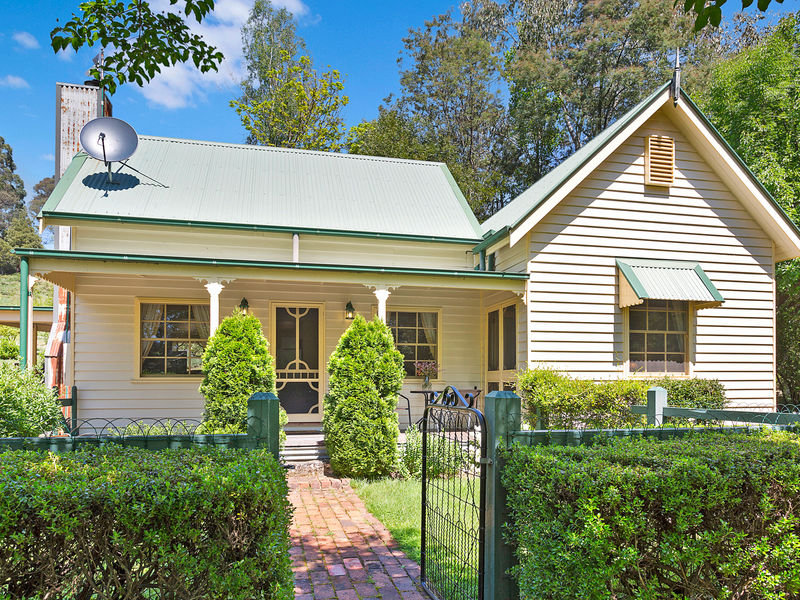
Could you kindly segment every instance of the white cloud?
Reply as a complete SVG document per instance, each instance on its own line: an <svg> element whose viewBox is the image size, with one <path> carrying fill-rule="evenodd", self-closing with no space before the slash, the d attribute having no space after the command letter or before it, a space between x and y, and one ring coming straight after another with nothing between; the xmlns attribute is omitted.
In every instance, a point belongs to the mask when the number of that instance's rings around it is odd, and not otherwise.
<svg viewBox="0 0 800 600"><path fill-rule="evenodd" d="M40 47L38 40L30 33L25 31L15 32L12 36L13 40L16 41L18 45L25 49L36 49Z"/></svg>
<svg viewBox="0 0 800 600"><path fill-rule="evenodd" d="M67 49L58 51L56 55L58 59L64 62L71 62L76 53L71 47Z"/></svg>
<svg viewBox="0 0 800 600"><path fill-rule="evenodd" d="M7 87L16 89L20 89L29 88L30 86L26 80L20 77L13 75L7 75L4 77L0 77L0 87Z"/></svg>
<svg viewBox="0 0 800 600"><path fill-rule="evenodd" d="M55 155L51 153L47 153L49 154L44 154L39 157L43 160L50 162L54 162L55 160Z"/></svg>
<svg viewBox="0 0 800 600"><path fill-rule="evenodd" d="M244 76L244 70L241 43L241 27L246 22L254 0L217 0L214 12L199 24L190 17L187 22L194 33L201 35L208 43L218 48L225 57L217 72L202 73L189 63L179 64L166 69L149 83L141 88L141 92L150 103L171 109L183 108L195 100L204 98L207 91L211 89L230 89L238 86ZM274 0L273 6L284 7L297 17L309 14L309 7L301 0ZM151 5L154 11L170 10L169 0L152 0Z"/></svg>

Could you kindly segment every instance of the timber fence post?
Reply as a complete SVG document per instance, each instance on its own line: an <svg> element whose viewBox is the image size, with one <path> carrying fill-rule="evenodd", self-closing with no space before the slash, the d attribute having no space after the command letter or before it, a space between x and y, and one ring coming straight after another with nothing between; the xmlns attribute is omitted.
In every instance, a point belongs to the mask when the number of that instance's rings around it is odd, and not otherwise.
<svg viewBox="0 0 800 600"><path fill-rule="evenodd" d="M659 387L652 387L647 390L647 424L653 426L662 426L664 418L664 410L668 402L666 389Z"/></svg>
<svg viewBox="0 0 800 600"><path fill-rule="evenodd" d="M247 434L253 441L256 447L265 447L279 460L279 399L273 392L259 392L254 394L248 399L247 422Z"/></svg>
<svg viewBox="0 0 800 600"><path fill-rule="evenodd" d="M512 548L503 538L503 527L508 517L506 498L506 491L501 482L502 465L501 460L502 451L508 446L510 433L521 430L521 399L515 393L508 391L494 391L485 396L485 411L487 455L489 461L486 467L485 537L484 552L484 600L515 600L519 598L519 590L516 581L506 573L516 562Z"/></svg>

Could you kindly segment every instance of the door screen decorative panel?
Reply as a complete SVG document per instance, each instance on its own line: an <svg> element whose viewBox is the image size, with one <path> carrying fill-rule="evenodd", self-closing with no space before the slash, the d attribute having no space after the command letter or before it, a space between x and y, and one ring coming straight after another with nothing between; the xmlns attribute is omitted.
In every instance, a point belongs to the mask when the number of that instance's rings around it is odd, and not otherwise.
<svg viewBox="0 0 800 600"><path fill-rule="evenodd" d="M315 307L289 306L276 306L275 311L275 325L274 350L276 358L276 385L281 404L294 421L301 415L313 415L313 420L318 420L320 416L321 359L320 354L320 309Z"/></svg>
<svg viewBox="0 0 800 600"><path fill-rule="evenodd" d="M516 300L486 311L486 391L513 390L516 377L517 355L517 323Z"/></svg>

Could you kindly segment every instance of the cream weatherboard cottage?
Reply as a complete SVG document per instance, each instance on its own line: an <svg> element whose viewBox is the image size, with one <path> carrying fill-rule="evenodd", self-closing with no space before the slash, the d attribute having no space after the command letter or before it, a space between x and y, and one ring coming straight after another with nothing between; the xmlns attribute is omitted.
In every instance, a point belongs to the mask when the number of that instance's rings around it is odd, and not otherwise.
<svg viewBox="0 0 800 600"><path fill-rule="evenodd" d="M102 163L77 154L40 214L44 224L72 227L70 249L19 250L25 270L71 291L71 354L65 369L68 382L79 387L79 417L146 417L197 418L201 413L199 358L210 331L237 306L244 305L261 320L276 359L279 395L296 427L314 427L320 423L328 357L346 327L348 302L364 316L380 315L390 324L407 365L406 393L420 387L412 362L435 359L442 368L434 386L449 384L488 391L512 386L518 369L543 363L585 378L646 377L663 374L720 378L734 406L767 409L775 406L775 262L800 256L800 233L686 95L666 85L481 225L475 219L444 164L142 136L137 152L109 183ZM414 395L414 418L422 412L422 397Z"/></svg>

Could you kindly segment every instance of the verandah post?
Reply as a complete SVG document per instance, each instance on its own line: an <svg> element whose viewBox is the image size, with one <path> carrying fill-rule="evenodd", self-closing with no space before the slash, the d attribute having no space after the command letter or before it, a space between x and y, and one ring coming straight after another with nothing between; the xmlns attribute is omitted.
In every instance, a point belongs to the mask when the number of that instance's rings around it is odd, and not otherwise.
<svg viewBox="0 0 800 600"><path fill-rule="evenodd" d="M279 399L273 392L259 392L254 394L248 399L247 422L247 434L253 441L256 447L265 447L279 460L279 433L280 429L279 418Z"/></svg>
<svg viewBox="0 0 800 600"><path fill-rule="evenodd" d="M28 338L29 298L29 284L28 286L29 270L28 257L23 255L20 259L20 346L19 350L20 358L20 368L24 370L27 366L28 348L29 341Z"/></svg>
<svg viewBox="0 0 800 600"><path fill-rule="evenodd" d="M487 454L489 461L486 467L487 478L486 483L484 564L484 600L515 600L519 598L519 591L516 581L505 573L516 563L512 547L506 543L503 537L503 527L508 518L506 491L501 482L502 463L500 457L508 442L509 434L521 430L521 399L515 393L508 391L495 391L485 395L485 411Z"/></svg>

